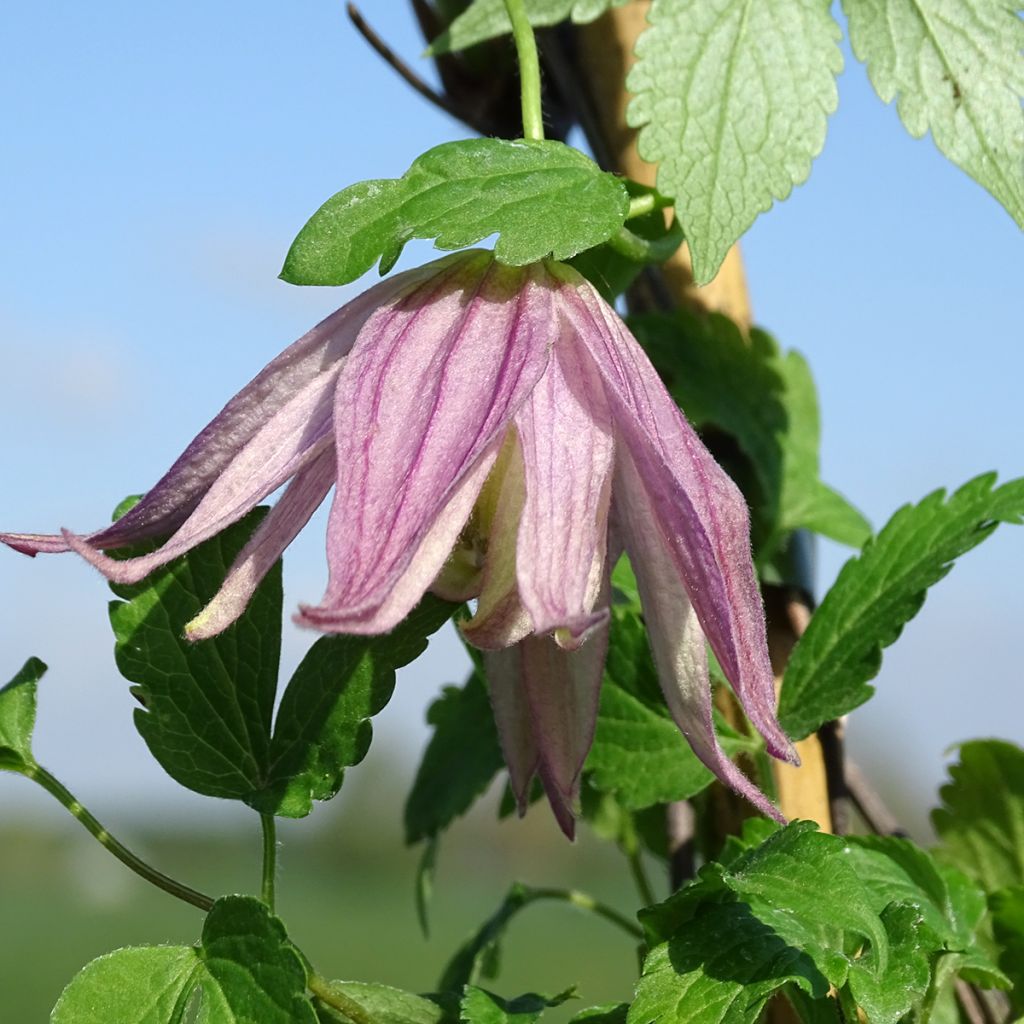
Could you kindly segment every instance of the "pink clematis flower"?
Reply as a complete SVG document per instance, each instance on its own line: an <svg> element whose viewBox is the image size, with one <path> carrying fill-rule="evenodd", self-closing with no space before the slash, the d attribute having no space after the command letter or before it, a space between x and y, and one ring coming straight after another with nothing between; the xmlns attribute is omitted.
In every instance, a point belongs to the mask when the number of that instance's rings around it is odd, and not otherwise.
<svg viewBox="0 0 1024 1024"><path fill-rule="evenodd" d="M296 621L324 632L379 634L394 628L429 589L454 600L477 598L476 614L461 626L467 640L484 650L492 703L514 793L524 810L532 778L539 773L560 826L571 835L582 767L593 738L608 636L609 573L624 548L636 574L655 661L669 710L701 761L769 816L779 813L723 753L714 735L705 641L710 645L745 710L773 755L793 762L796 754L777 722L761 600L751 561L745 500L690 428L627 327L587 281L564 264L503 267L486 252L469 250L394 276L343 307L282 353L227 404L140 502L114 524L89 536L5 534L0 540L26 554L75 550L114 582L133 583L227 527L287 482L283 494L232 566L220 591L186 630L193 641L217 635L239 617L260 581L335 486L327 533L329 582L321 604L300 606ZM170 537L152 554L118 561L103 552L157 537Z"/></svg>

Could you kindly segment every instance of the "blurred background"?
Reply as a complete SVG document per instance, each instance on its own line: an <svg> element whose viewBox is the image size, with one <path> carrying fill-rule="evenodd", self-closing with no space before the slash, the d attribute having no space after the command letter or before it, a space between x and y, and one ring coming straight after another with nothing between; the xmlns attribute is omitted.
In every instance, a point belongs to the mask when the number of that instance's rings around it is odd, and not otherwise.
<svg viewBox="0 0 1024 1024"><path fill-rule="evenodd" d="M8 9L0 45L0 86L4 115L0 268L0 527L28 531L98 528L125 494L146 490L223 402L284 346L362 287L298 290L275 278L291 239L323 199L357 179L400 175L421 151L466 131L410 91L358 38L335 0L286 5L261 0L143 5L113 0L95 6L57 1ZM1023 373L1020 233L991 197L941 158L930 140L913 141L871 91L863 68L847 54L837 113L809 182L756 222L743 244L757 322L808 357L819 384L823 422L823 475L880 526L899 505L992 468L1006 478L1024 473L1018 394ZM437 883L437 931L428 943L418 933L411 899L417 854L401 848L400 808L427 735L423 712L443 683L461 681L467 662L453 634L445 632L401 679L365 764L351 772L339 799L283 831L282 912L298 941L326 973L429 989L455 943L497 904L511 880L576 884L628 909L634 902L615 857L585 837L570 847L540 805L524 823L494 824L493 800L444 842ZM35 752L113 831L198 887L217 891L258 886L257 822L251 812L182 791L152 763L131 723L132 701L113 664L105 582L74 557L27 559L0 550L0 676L6 680L33 653L51 665L42 686ZM923 612L886 655L876 698L849 723L851 752L916 836L928 839L927 815L954 743L981 735L1024 741L1019 644L1024 533L1005 526L934 589ZM0 1017L23 1024L44 1020L64 983L90 958L121 944L194 940L199 917L128 875L44 794L20 778L0 774ZM501 991L579 983L587 1003L628 997L631 981L622 938L601 922L580 922L568 909L529 910L507 948ZM319 599L326 578L321 515L288 553L285 603ZM367 4L373 25L429 80L433 75L406 4ZM848 552L822 544L816 584L824 593ZM288 626L284 673L296 664L311 638ZM431 257L428 243L409 246L402 267Z"/></svg>

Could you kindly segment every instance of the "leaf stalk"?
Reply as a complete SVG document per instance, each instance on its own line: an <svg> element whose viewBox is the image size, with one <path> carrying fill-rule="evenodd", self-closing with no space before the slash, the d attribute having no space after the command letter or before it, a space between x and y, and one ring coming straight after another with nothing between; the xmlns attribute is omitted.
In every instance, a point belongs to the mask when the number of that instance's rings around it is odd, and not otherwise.
<svg viewBox="0 0 1024 1024"><path fill-rule="evenodd" d="M374 1017L360 1004L320 975L312 972L306 982L309 989L317 999L338 1011L355 1024L376 1024Z"/></svg>
<svg viewBox="0 0 1024 1024"><path fill-rule="evenodd" d="M539 141L544 139L543 115L542 110L540 64L536 40L525 10L524 0L503 0L512 26L512 32L517 54L520 74L523 132L525 139Z"/></svg>
<svg viewBox="0 0 1024 1024"><path fill-rule="evenodd" d="M260 814L263 840L262 874L261 897L263 902L273 914L275 908L275 887L277 860L276 825L274 814Z"/></svg>
<svg viewBox="0 0 1024 1024"><path fill-rule="evenodd" d="M111 834L74 796L57 778L36 763L24 765L21 774L35 782L54 797L103 847L132 871L161 890L205 912L209 912L214 904L214 899L164 874L151 866L131 851Z"/></svg>

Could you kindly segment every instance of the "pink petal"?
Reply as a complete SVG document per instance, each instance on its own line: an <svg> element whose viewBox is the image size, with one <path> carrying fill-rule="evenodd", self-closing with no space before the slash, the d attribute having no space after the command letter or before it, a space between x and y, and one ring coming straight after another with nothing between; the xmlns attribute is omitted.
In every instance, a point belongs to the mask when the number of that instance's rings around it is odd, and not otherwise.
<svg viewBox="0 0 1024 1024"><path fill-rule="evenodd" d="M519 816L524 815L529 805L530 785L537 770L539 758L525 692L521 682L522 653L521 644L500 651L486 652L484 656L485 673L500 744L509 773L510 786L515 797Z"/></svg>
<svg viewBox="0 0 1024 1024"><path fill-rule="evenodd" d="M410 290L423 278L435 274L439 265L453 258L389 278L336 311L276 357L230 401L196 437L159 482L136 505L112 525L81 538L86 544L104 551L171 534L187 519L218 476L225 470L240 448L250 441L269 418L279 412L298 390L304 387L348 353L368 316L379 306ZM28 555L69 551L67 539L58 535L20 534L0 534L0 541Z"/></svg>
<svg viewBox="0 0 1024 1024"><path fill-rule="evenodd" d="M335 458L333 445L321 453L298 473L237 557L217 594L185 629L186 639L198 641L217 635L237 620L245 609L260 583L323 501L335 480Z"/></svg>
<svg viewBox="0 0 1024 1024"><path fill-rule="evenodd" d="M521 442L525 478L526 498L519 529L516 559L519 595L539 635L559 630L565 646L577 646L588 631L608 620L607 607L593 611L603 574L614 447L605 392L591 360L570 331L563 331L542 378L514 418Z"/></svg>
<svg viewBox="0 0 1024 1024"><path fill-rule="evenodd" d="M494 444L460 480L447 505L440 511L402 573L395 581L382 602L368 607L362 614L354 614L343 608L339 610L325 603L318 607L302 605L294 620L297 624L328 632L374 635L387 632L396 627L416 605L442 568L472 510L478 494L497 457L499 442Z"/></svg>
<svg viewBox="0 0 1024 1024"><path fill-rule="evenodd" d="M212 484L192 514L174 535L156 551L136 558L117 560L95 549L89 541L65 532L68 544L110 579L119 583L133 583L142 579L156 568L181 555L239 519L324 451L331 447L331 429L334 390L342 364L336 361L302 388L271 416L233 458Z"/></svg>
<svg viewBox="0 0 1024 1024"><path fill-rule="evenodd" d="M486 535L486 551L480 592L475 616L459 623L463 636L469 643L482 650L498 650L511 646L533 631L533 625L519 598L516 574L516 550L519 525L525 500L524 468L518 437L514 428L509 433L477 507ZM487 491L497 492L489 501Z"/></svg>
<svg viewBox="0 0 1024 1024"><path fill-rule="evenodd" d="M487 253L464 254L453 273L438 276L395 305L381 310L367 321L339 379L334 413L338 460L337 488L328 529L329 584L321 608L304 611L306 621L331 621L333 629L371 619L409 568L437 519L486 452L496 454L511 418L535 386L548 359L553 319L550 290L536 281L537 268L503 268Z"/></svg>
<svg viewBox="0 0 1024 1024"><path fill-rule="evenodd" d="M651 648L666 702L675 721L698 757L716 776L750 801L762 813L784 822L779 811L721 750L714 729L704 634L656 519L654 510L631 458L623 453L618 462L615 494L617 527L622 531L636 576Z"/></svg>
<svg viewBox="0 0 1024 1024"><path fill-rule="evenodd" d="M618 432L635 465L653 519L665 542L665 554L681 577L704 632L746 712L774 756L794 761L797 754L776 721L774 680L767 652L763 607L751 559L748 510L741 493L708 452L671 399L643 351L616 314L581 276L561 265L556 269L572 286L564 288L560 308L587 347L601 375Z"/></svg>
<svg viewBox="0 0 1024 1024"><path fill-rule="evenodd" d="M574 837L576 808L578 801L582 768L593 741L597 721L599 697L608 643L608 629L607 624L593 633L578 650L565 651L550 637L526 637L519 646L521 653L521 676L532 719L534 741L539 752L538 770L555 817L563 831L570 839Z"/></svg>

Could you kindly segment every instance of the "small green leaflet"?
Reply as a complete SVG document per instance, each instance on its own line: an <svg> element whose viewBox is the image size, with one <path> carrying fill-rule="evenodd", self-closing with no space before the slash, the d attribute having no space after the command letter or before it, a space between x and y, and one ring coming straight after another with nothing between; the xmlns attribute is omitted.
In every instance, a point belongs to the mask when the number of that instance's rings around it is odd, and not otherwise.
<svg viewBox="0 0 1024 1024"><path fill-rule="evenodd" d="M464 49L491 38L510 33L511 27L504 0L474 0L429 47L427 54L433 56ZM571 17L575 23L586 23L594 20L606 10L624 4L628 0L525 0L524 6L531 26L544 27L554 25Z"/></svg>
<svg viewBox="0 0 1024 1024"><path fill-rule="evenodd" d="M553 997L546 997L532 992L509 1000L502 998L486 990L469 985L465 990L460 1007L460 1021L464 1024L534 1024L547 1008L557 1006L574 997L576 993L571 989Z"/></svg>
<svg viewBox="0 0 1024 1024"><path fill-rule="evenodd" d="M927 901L897 868L876 870L864 879L845 839L816 832L812 823L797 822L773 832L755 846L748 846L773 825L751 827L732 847L728 864L711 863L690 883L663 903L639 912L651 949L629 1018L630 1024L691 1024L754 1024L766 1000L785 985L793 985L812 1001L823 1000L833 988L849 1007L854 1000L863 1004L874 1024L895 1024L923 997L931 977L930 962L945 946L924 922L918 902L903 903L891 897L909 894ZM908 854L903 859L916 874L922 866ZM835 1013L823 1004L819 1018L835 1020Z"/></svg>
<svg viewBox="0 0 1024 1024"><path fill-rule="evenodd" d="M852 547L861 547L871 534L871 528L865 517L840 494L823 482L819 477L820 417L816 387L807 360L796 350L783 354L770 336L755 329L750 332L763 349L772 349L784 384L784 402L787 424L782 444L783 466L779 502L779 516L774 533L765 546L770 551L788 533L799 528L807 529Z"/></svg>
<svg viewBox="0 0 1024 1024"><path fill-rule="evenodd" d="M167 946L126 948L101 957L85 967L64 990L50 1018L52 1024L174 1024L194 1019L186 1014L197 995L200 1001L199 1020L203 1024L240 1024L244 1021L257 1021L261 1024L316 1024L316 1014L305 994L306 974L301 957L288 940L283 925L258 901L248 897L233 896L217 901L206 920L198 947Z"/></svg>
<svg viewBox="0 0 1024 1024"><path fill-rule="evenodd" d="M18 771L35 763L31 748L32 735L35 722L37 685L48 667L36 657L28 659L13 679L0 690L0 770Z"/></svg>
<svg viewBox="0 0 1024 1024"><path fill-rule="evenodd" d="M345 995L363 1008L374 1024L441 1024L449 1018L444 1009L433 997L424 997L382 984L346 981L331 981L331 988ZM339 1014L332 1014L324 1019L343 1021L349 1020Z"/></svg>
<svg viewBox="0 0 1024 1024"><path fill-rule="evenodd" d="M439 835L457 818L465 813L484 792L504 764L486 686L481 671L476 669L462 689L448 686L428 710L427 720L434 730L419 767L404 810L406 843L410 844Z"/></svg>
<svg viewBox="0 0 1024 1024"><path fill-rule="evenodd" d="M843 64L837 42L841 33L823 0L716 0L653 0L648 19L651 25L636 42L637 61L626 81L634 97L627 112L628 124L641 129L638 145L642 158L659 164L656 182L661 193L675 198L678 217L690 246L695 280L700 285L712 280L729 248L774 200L787 198L793 186L807 179L812 161L824 144L827 117L837 106L835 79Z"/></svg>
<svg viewBox="0 0 1024 1024"><path fill-rule="evenodd" d="M280 277L289 283L303 285L342 285L358 278L380 260L380 274L389 272L407 242L414 238L434 238L437 249L458 250L498 233L494 254L499 263L521 266L551 256L562 261L607 240L621 228L629 211L629 195L621 180L601 171L587 156L559 142L481 138L441 144L419 157L402 178L361 182L333 195L308 221L291 246Z"/></svg>
<svg viewBox="0 0 1024 1024"><path fill-rule="evenodd" d="M591 1007L580 1011L573 1016L569 1024L626 1024L629 1003L615 1003Z"/></svg>
<svg viewBox="0 0 1024 1024"><path fill-rule="evenodd" d="M262 811L295 818L310 813L313 801L331 799L340 787L345 769L364 758L372 735L368 719L379 712L392 696L396 669L415 659L457 606L428 597L390 634L375 637L335 636L322 638L312 646L287 686L272 727L273 709L278 680L282 603L280 563L267 575L240 620L219 636L193 644L183 638L184 627L218 590L226 571L265 513L260 509L137 585L112 587L122 600L110 604L117 665L144 706L134 714L137 727L156 759L177 782L204 795L241 800Z"/></svg>
<svg viewBox="0 0 1024 1024"><path fill-rule="evenodd" d="M1001 203L1020 226L1024 228L1024 111L1020 105L1024 89L1024 24L1016 11L1019 5L988 0L843 0L853 51L866 65L875 90L886 104L896 98L899 115L911 136L920 137L930 130L940 151L990 192Z"/></svg>
<svg viewBox="0 0 1024 1024"><path fill-rule="evenodd" d="M824 722L846 713L869 699L874 689L868 683L880 670L882 650L897 639L905 623L915 616L924 602L927 589L948 574L955 559L987 538L1000 522L1019 523L1024 512L1024 479L1013 480L993 490L996 474L986 474L969 481L947 499L943 489L933 492L916 505L903 506L857 556L846 563L791 655L782 687L779 715L784 730L796 740L810 734Z"/></svg>
<svg viewBox="0 0 1024 1024"><path fill-rule="evenodd" d="M879 914L889 903L915 904L928 927L943 939L950 949L965 949L971 941L977 920L962 921L954 908L949 886L929 854L907 840L895 837L867 836L851 836L846 838L848 859L856 873L873 895L873 904ZM977 889L973 889L975 895L980 896Z"/></svg>
<svg viewBox="0 0 1024 1024"><path fill-rule="evenodd" d="M941 949L946 969L970 970L974 981L988 987L1004 987L1008 981L977 941L977 931L986 914L986 899L981 889L960 872L951 868L940 868L931 855L907 840L894 837L847 836L847 852L850 863L871 894L876 908L885 917L884 911L889 905L903 904L924 927L905 928L901 923L895 930L906 938L909 932L916 932L916 938L908 940L923 946L920 956L926 959L937 949ZM908 972L919 978L921 969L908 967ZM904 923L912 924L912 917L905 917Z"/></svg>
<svg viewBox="0 0 1024 1024"><path fill-rule="evenodd" d="M805 359L796 351L784 353L768 333L754 329L747 340L730 319L715 314L703 320L681 311L670 314L651 314L629 318L630 326L650 356L671 394L697 429L713 425L733 436L753 467L754 545L762 563L776 551L791 531L803 527L858 548L870 534L870 525L852 505L821 481L819 465L820 425L816 388Z"/></svg>
<svg viewBox="0 0 1024 1024"><path fill-rule="evenodd" d="M891 965L887 970L876 972L873 968L874 951L870 952L865 961L854 964L850 972L847 996L844 991L840 997L847 1010L847 1015L857 1019L856 1007L861 1008L873 1024L897 1024L925 995L932 975L930 960L939 945L936 939L923 923L916 907L893 903L880 914L889 940Z"/></svg>
<svg viewBox="0 0 1024 1024"><path fill-rule="evenodd" d="M133 690L143 706L134 713L135 725L155 758L174 780L197 792L210 796L244 799L260 788L267 761L280 651L282 592L280 563L267 575L240 620L218 637L194 645L183 639L184 627L215 594L233 561L266 512L257 511L138 584L110 587L121 600L110 603L110 619L115 637L115 660L122 675L135 685Z"/></svg>
<svg viewBox="0 0 1024 1024"><path fill-rule="evenodd" d="M768 926L760 922L743 903L726 902L710 904L673 938L654 947L645 959L642 977L628 1013L627 1024L755 1024L767 1000L784 985L791 982L816 999L826 998L830 985L807 954L790 946Z"/></svg>
<svg viewBox="0 0 1024 1024"><path fill-rule="evenodd" d="M1010 743L996 740L966 742L959 749L959 762L949 768L951 780L940 789L942 806L932 811L932 822L942 841L938 851L944 859L980 883L988 893L993 893L1005 887L1024 885L1024 750Z"/></svg>

